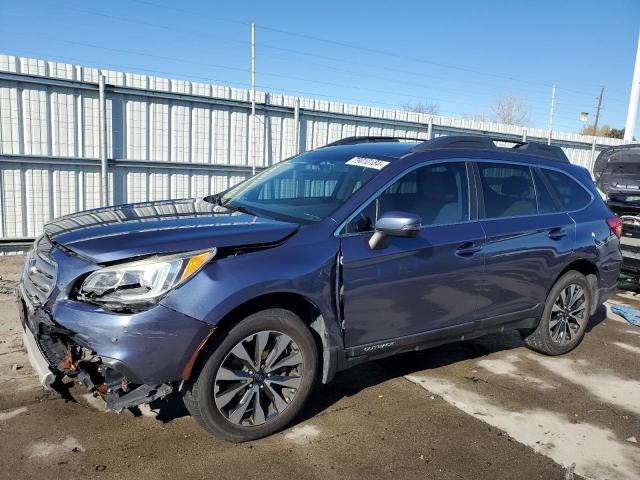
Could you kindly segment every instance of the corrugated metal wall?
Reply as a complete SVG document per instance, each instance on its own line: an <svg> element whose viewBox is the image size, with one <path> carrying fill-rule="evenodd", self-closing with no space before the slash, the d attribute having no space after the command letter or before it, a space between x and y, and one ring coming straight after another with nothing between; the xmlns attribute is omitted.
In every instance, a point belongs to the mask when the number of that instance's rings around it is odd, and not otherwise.
<svg viewBox="0 0 640 480"><path fill-rule="evenodd" d="M255 139L250 136L250 94L248 90L111 71L0 54L0 240L28 238L38 235L46 221L65 214L100 206L101 190L100 165L100 114L98 90L99 75L104 75L106 82L106 140L109 163L109 203L118 203L201 196L221 191L251 175L253 161L258 168L271 165L298 152L313 149L344 137L355 135L381 135L428 139L430 128L433 136L464 133L491 132L521 138L526 131L520 127L400 111L258 92ZM585 166L590 166L592 137L554 131L553 143L563 147L572 161ZM526 129L527 138L546 140L547 131L539 129ZM597 146L620 144L618 140L599 137Z"/></svg>

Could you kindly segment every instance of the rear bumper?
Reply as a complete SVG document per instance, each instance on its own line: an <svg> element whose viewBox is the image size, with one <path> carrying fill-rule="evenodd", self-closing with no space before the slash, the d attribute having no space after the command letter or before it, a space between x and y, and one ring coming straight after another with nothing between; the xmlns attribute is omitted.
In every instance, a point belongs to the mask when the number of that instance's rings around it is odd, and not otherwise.
<svg viewBox="0 0 640 480"><path fill-rule="evenodd" d="M622 250L623 260L621 271L622 276L625 277L640 278L640 254L623 248Z"/></svg>

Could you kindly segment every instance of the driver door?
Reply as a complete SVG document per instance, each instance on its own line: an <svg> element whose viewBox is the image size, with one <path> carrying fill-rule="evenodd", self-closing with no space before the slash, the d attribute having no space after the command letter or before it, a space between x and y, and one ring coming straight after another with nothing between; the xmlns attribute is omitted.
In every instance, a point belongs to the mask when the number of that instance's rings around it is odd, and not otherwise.
<svg viewBox="0 0 640 480"><path fill-rule="evenodd" d="M415 336L428 332L467 324L472 329L477 304L477 284L483 269L482 249L485 241L483 230L475 215L475 201L470 201L468 166L463 160L440 163L431 163L408 172L383 192L347 224L341 237L343 268L343 295L346 347L365 346L399 338ZM422 227L416 238L388 237L386 248L372 250L369 245L375 220L387 211L400 211L422 216Z"/></svg>

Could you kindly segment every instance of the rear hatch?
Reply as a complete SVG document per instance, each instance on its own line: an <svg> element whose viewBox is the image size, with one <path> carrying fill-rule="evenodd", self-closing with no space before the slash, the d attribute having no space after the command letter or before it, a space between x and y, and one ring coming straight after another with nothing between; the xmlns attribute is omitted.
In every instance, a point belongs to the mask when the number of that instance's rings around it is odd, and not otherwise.
<svg viewBox="0 0 640 480"><path fill-rule="evenodd" d="M598 189L603 192L608 207L622 219L622 233L620 244L624 259L623 270L634 275L640 275L640 145L624 145L606 149L601 152L594 165L594 175Z"/></svg>

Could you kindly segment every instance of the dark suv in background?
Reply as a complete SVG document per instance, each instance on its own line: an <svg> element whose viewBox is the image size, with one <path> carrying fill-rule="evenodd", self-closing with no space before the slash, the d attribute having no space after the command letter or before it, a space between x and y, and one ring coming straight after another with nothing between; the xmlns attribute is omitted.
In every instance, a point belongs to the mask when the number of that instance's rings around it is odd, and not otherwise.
<svg viewBox="0 0 640 480"><path fill-rule="evenodd" d="M316 381L329 382L336 372L372 359L510 329L519 330L526 345L547 355L565 354L581 342L591 314L615 289L622 259L619 248L620 220L605 206L586 169L570 164L561 148L533 143L515 143L514 148L498 147L490 137L449 137L419 143L376 138L349 138L279 163L225 192L205 198L116 206L65 216L48 224L27 258L20 287L26 346L44 384L55 387L63 376L76 377L118 411L180 391L191 414L209 432L235 442L266 436L286 426L300 412Z"/></svg>
<svg viewBox="0 0 640 480"><path fill-rule="evenodd" d="M631 144L606 148L599 154L594 165L594 176L597 186L610 209L620 217L623 223L622 236L620 240L623 260L621 279L640 284L640 144Z"/></svg>

